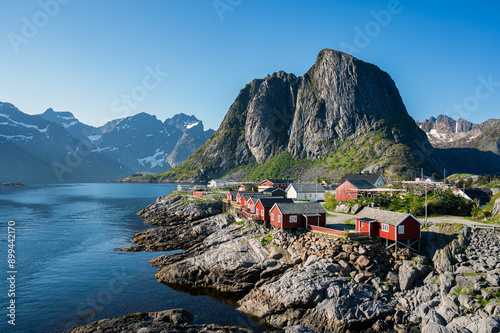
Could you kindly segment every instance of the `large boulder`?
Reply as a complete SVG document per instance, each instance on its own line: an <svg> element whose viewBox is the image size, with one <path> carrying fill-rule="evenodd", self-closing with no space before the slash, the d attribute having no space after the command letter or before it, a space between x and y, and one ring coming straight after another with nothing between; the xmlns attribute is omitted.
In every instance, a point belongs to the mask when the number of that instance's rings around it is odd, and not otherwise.
<svg viewBox="0 0 500 333"><path fill-rule="evenodd" d="M493 207L492 213L492 217L494 217L499 214L500 214L500 198L499 198L495 200Z"/></svg>

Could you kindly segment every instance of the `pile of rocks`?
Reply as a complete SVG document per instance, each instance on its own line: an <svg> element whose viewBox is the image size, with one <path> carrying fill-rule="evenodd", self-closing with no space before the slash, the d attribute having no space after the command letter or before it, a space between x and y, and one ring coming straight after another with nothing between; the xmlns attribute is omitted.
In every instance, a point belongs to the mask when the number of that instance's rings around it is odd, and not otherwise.
<svg viewBox="0 0 500 333"><path fill-rule="evenodd" d="M385 250L384 246L372 239L365 239L362 243L342 240L319 235L314 233L303 233L298 236L288 234L284 234L284 239L281 244L290 254L294 263L299 264L306 261L309 256L314 255L320 258L324 258L328 263L334 263L341 266L337 273L338 276L348 277L352 277L355 282L369 283L371 279L377 277L383 280L392 272L389 276L390 280L394 280L394 273L398 272L403 260L408 258L407 252L397 255L393 252L389 252Z"/></svg>
<svg viewBox="0 0 500 333"><path fill-rule="evenodd" d="M439 274L432 272L425 278L423 286L398 293L394 296L398 299L397 309L406 323L420 323L423 332L456 332L465 333L488 332L500 332L500 239L500 235L496 232L474 229L470 232L469 244L465 251L455 256L457 263L451 266L450 270Z"/></svg>
<svg viewBox="0 0 500 333"><path fill-rule="evenodd" d="M392 299L390 290L382 283L380 278L374 277L366 284L357 283L353 279L337 276L342 266L334 263L329 263L324 260L312 255L301 265L290 269L276 281L268 283L254 289L240 301L239 310L252 316L259 318L266 324L278 328L282 328L300 324L322 331L342 332L348 330L363 331L369 328L379 320L383 319L382 327L389 327L392 323L385 323L386 318L392 313L395 303Z"/></svg>

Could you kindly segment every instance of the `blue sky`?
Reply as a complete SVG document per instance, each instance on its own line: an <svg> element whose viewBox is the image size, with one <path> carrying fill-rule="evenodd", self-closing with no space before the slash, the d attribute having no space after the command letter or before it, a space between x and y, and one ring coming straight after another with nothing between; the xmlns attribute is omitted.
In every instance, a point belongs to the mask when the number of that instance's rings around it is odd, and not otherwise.
<svg viewBox="0 0 500 333"><path fill-rule="evenodd" d="M206 0L149 1L46 0L36 1L0 0L0 101L14 103L23 113L38 114L49 108L71 111L84 123L100 125L109 120L143 112L153 114L162 120L181 112L195 115L209 127L216 129L240 90L254 78L261 78L280 70L302 75L312 66L319 51L324 48L343 50L362 60L376 64L394 79L410 115L418 120L443 114L477 123L493 117L500 118L500 3L496 1L380 1Z"/></svg>

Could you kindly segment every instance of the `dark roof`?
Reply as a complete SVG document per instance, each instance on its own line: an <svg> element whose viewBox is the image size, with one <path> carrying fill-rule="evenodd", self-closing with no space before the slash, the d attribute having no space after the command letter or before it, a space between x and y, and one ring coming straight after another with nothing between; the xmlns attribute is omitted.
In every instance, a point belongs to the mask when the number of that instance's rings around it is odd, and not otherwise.
<svg viewBox="0 0 500 333"><path fill-rule="evenodd" d="M362 179L358 180L346 179L348 181L354 186L358 189L371 189L376 188L372 183L366 180Z"/></svg>
<svg viewBox="0 0 500 333"><path fill-rule="evenodd" d="M238 186L244 185L245 186L256 186L257 184L258 183L242 182L244 183L239 183Z"/></svg>
<svg viewBox="0 0 500 333"><path fill-rule="evenodd" d="M260 197L259 200L264 208L270 208L276 203L292 203L295 202L291 199L286 198L282 197Z"/></svg>
<svg viewBox="0 0 500 333"><path fill-rule="evenodd" d="M376 221L377 220L372 219L374 218L369 218L365 217L363 218L358 218L359 221L364 222L368 222L368 223Z"/></svg>
<svg viewBox="0 0 500 333"><path fill-rule="evenodd" d="M365 207L357 214L356 214L355 218L365 221L370 220L376 220L380 223L384 223L393 225L397 225L406 218L409 214L405 213L401 213L384 210L367 207ZM416 220L419 222L421 221Z"/></svg>
<svg viewBox="0 0 500 333"><path fill-rule="evenodd" d="M366 180L373 184L378 180L381 175L382 174L376 173L351 173L343 176L341 180L341 183L346 180Z"/></svg>
<svg viewBox="0 0 500 333"><path fill-rule="evenodd" d="M249 193L242 196L246 199L244 200L247 201L251 198L258 198L265 197L269 197L269 194L252 193Z"/></svg>
<svg viewBox="0 0 500 333"><path fill-rule="evenodd" d="M309 203L304 203L276 203L277 206L282 213L287 215L292 214L310 214L327 213L323 206L319 203L315 202Z"/></svg>
<svg viewBox="0 0 500 333"><path fill-rule="evenodd" d="M308 184L293 183L293 184L289 185L294 187L297 193L318 193L325 192L325 191L322 185L318 184Z"/></svg>
<svg viewBox="0 0 500 333"><path fill-rule="evenodd" d="M237 192L236 195L239 194L241 195L239 196L243 196L243 195L251 193L255 194L258 192L248 191L235 191Z"/></svg>
<svg viewBox="0 0 500 333"><path fill-rule="evenodd" d="M234 190L230 190L228 191L233 199L233 197L235 198L239 192L240 191Z"/></svg>
<svg viewBox="0 0 500 333"><path fill-rule="evenodd" d="M481 189L466 189L465 188L464 193L468 196L473 200L478 199L480 203L480 205L486 205L490 200L492 198Z"/></svg>

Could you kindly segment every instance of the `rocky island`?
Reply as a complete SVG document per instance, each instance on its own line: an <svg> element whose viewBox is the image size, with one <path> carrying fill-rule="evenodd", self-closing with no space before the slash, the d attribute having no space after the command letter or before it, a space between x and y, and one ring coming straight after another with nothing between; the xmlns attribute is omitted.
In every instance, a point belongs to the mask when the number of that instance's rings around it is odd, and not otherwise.
<svg viewBox="0 0 500 333"><path fill-rule="evenodd" d="M219 198L196 198L172 194L164 197L139 212L146 222L160 227L137 233L132 240L137 244L117 250L126 251L158 251L184 249L181 253L163 255L149 261L158 268L156 279L173 288L234 300L239 310L270 330L336 332L500 332L500 233L490 230L471 229L467 226L440 224L432 225L423 232L424 251L420 254L406 252L398 253L388 250L376 240L367 238L355 241L329 237L308 231L290 233L269 229L255 222L241 219L229 213L222 214ZM119 318L100 321L75 329L74 332L102 332L113 323L111 332L142 327L144 332L160 331L174 322L163 312L155 314L141 313ZM206 327L194 327L183 318L172 331L213 330ZM219 331L230 331L236 328L224 328Z"/></svg>

